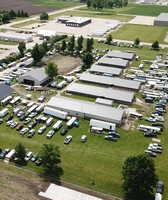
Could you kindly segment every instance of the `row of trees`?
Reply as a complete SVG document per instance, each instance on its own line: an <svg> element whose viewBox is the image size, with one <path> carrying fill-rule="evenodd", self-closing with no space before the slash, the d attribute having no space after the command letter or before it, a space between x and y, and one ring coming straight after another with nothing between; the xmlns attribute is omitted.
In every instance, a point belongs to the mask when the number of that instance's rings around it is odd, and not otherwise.
<svg viewBox="0 0 168 200"><path fill-rule="evenodd" d="M122 7L126 7L128 4L128 0L88 0L86 1L87 5L88 8L93 7L95 9L99 9L97 10L105 8Z"/></svg>
<svg viewBox="0 0 168 200"><path fill-rule="evenodd" d="M23 11L24 10L19 10L16 12L13 10L9 10L11 11L3 11L0 15L0 22L4 23L4 24L9 22L9 21L18 17L23 17L21 18L28 17L29 17L28 13Z"/></svg>
<svg viewBox="0 0 168 200"><path fill-rule="evenodd" d="M61 162L60 150L59 146L58 146L51 144L43 144L41 151L40 151L38 156L42 159L44 169L50 173L55 172L56 169L58 164ZM17 159L16 163L17 162L19 164L23 164L25 162L24 159L26 155L26 150L24 146L20 143L15 147L15 156Z"/></svg>

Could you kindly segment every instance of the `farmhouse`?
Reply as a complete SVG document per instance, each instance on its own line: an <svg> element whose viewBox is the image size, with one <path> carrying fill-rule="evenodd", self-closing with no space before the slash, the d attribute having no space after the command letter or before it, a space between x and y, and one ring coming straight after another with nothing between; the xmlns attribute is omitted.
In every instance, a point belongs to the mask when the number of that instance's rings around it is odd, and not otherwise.
<svg viewBox="0 0 168 200"><path fill-rule="evenodd" d="M83 73L79 79L81 81L95 83L104 85L112 87L125 89L138 91L140 89L141 83L137 81L132 80L128 80L115 77L109 77L97 75L92 74L88 73Z"/></svg>
<svg viewBox="0 0 168 200"><path fill-rule="evenodd" d="M64 23L66 26L79 27L85 26L86 25L90 23L91 23L92 19L91 21L91 18L81 17L75 17L63 16L58 18L58 22Z"/></svg>
<svg viewBox="0 0 168 200"><path fill-rule="evenodd" d="M104 75L115 76L119 76L121 75L123 70L119 68L112 67L102 66L104 65L99 65L93 64L95 65L92 65L89 71L92 73L97 74Z"/></svg>
<svg viewBox="0 0 168 200"><path fill-rule="evenodd" d="M126 60L132 61L135 57L136 53L135 55L135 52L128 52L130 53L126 52L116 51L111 50L107 52L109 53L106 54L106 57L111 58L120 58Z"/></svg>
<svg viewBox="0 0 168 200"><path fill-rule="evenodd" d="M157 26L168 26L168 13L161 13L154 21L154 25Z"/></svg>
<svg viewBox="0 0 168 200"><path fill-rule="evenodd" d="M102 88L100 87L87 85L75 83L71 83L67 88L66 91L70 93L76 94L80 94L93 97L99 97L111 100L113 100L117 102L128 104L130 104L134 101L135 97L135 93L134 92L130 92L121 90L118 90L110 88Z"/></svg>
<svg viewBox="0 0 168 200"><path fill-rule="evenodd" d="M92 102L88 102L80 100L73 99L71 98L62 97L54 96L56 97L52 97L46 105L48 107L54 108L63 111L68 112L68 115L74 116L82 118L92 119L96 119L114 123L118 125L119 126L124 122L125 112L123 109L119 109L107 106L97 104Z"/></svg>
<svg viewBox="0 0 168 200"><path fill-rule="evenodd" d="M5 40L15 42L22 42L26 43L34 41L33 40L32 36L22 33L10 32L0 32L0 40Z"/></svg>
<svg viewBox="0 0 168 200"><path fill-rule="evenodd" d="M15 90L7 85L2 83L1 85L0 83L0 101L7 97L8 96L15 92Z"/></svg>
<svg viewBox="0 0 168 200"><path fill-rule="evenodd" d="M34 69L30 71L29 71L23 75L18 78L18 83L20 84L24 84L34 86L43 86L50 82L51 78L50 80L50 77L47 76L45 72L45 68L38 68Z"/></svg>
<svg viewBox="0 0 168 200"><path fill-rule="evenodd" d="M118 58L101 57L98 61L98 65L102 65L111 67L115 67L124 69L128 67L129 65L129 61L127 60L122 59Z"/></svg>

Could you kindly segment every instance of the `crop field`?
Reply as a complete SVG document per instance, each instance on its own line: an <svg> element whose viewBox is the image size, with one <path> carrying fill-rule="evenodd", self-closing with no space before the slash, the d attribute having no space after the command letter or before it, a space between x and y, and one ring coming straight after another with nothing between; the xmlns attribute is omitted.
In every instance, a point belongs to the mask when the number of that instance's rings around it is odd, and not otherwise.
<svg viewBox="0 0 168 200"><path fill-rule="evenodd" d="M121 14L135 15L152 16L157 16L161 13L163 12L167 13L168 11L168 6L164 6L148 5L132 4L128 4L128 6L127 7L119 8L107 9L105 8L101 10L102 14L104 12L106 13ZM96 12L98 11L92 8L89 8L89 10L86 6L85 8L81 8L80 10L90 11L94 12Z"/></svg>
<svg viewBox="0 0 168 200"><path fill-rule="evenodd" d="M157 26L151 26L139 25L125 24L119 29L111 33L114 39L118 39L125 40L133 41L137 38L139 38L141 42L147 42L152 43L157 40L158 42L163 44L166 43L164 40L166 36L167 32L167 27L163 27L161 28Z"/></svg>

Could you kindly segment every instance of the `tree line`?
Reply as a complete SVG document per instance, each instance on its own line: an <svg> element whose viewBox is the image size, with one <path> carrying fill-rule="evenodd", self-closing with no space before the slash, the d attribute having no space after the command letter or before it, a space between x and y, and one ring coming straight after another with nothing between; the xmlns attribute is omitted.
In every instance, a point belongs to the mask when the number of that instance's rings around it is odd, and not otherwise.
<svg viewBox="0 0 168 200"><path fill-rule="evenodd" d="M9 22L11 20L17 18L22 18L29 17L28 13L23 11L24 10L19 10L16 12L13 10L9 10L11 11L3 11L0 15L0 22L4 24Z"/></svg>

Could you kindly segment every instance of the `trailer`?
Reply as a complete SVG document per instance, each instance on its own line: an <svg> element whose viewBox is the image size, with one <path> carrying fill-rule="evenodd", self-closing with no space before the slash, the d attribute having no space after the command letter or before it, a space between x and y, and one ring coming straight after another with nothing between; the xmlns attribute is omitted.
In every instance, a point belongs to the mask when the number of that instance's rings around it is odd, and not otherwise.
<svg viewBox="0 0 168 200"><path fill-rule="evenodd" d="M90 122L90 127L97 127L102 128L108 130L115 130L116 126L116 124L114 123L107 122L99 120L91 119Z"/></svg>
<svg viewBox="0 0 168 200"><path fill-rule="evenodd" d="M0 111L0 117L3 117L9 113L9 109L8 108L4 108L4 109Z"/></svg>
<svg viewBox="0 0 168 200"><path fill-rule="evenodd" d="M6 105L11 101L12 97L11 95L7 97L2 100L0 104L3 106Z"/></svg>
<svg viewBox="0 0 168 200"><path fill-rule="evenodd" d="M77 119L77 117L72 117L66 124L68 128L70 128L74 125L73 124Z"/></svg>
<svg viewBox="0 0 168 200"><path fill-rule="evenodd" d="M49 117L47 121L46 122L46 126L49 126L53 123L54 119L53 117Z"/></svg>
<svg viewBox="0 0 168 200"><path fill-rule="evenodd" d="M62 126L63 122L64 121L58 120L53 126L54 131L55 130L60 130L58 129Z"/></svg>
<svg viewBox="0 0 168 200"><path fill-rule="evenodd" d="M5 157L4 162L7 163L11 162L14 157L16 151L14 150L16 149L12 149Z"/></svg>
<svg viewBox="0 0 168 200"><path fill-rule="evenodd" d="M152 130L153 131L160 132L161 130L161 128L159 127L149 126L140 124L138 127L139 130L142 131Z"/></svg>
<svg viewBox="0 0 168 200"><path fill-rule="evenodd" d="M103 131L103 128L97 127L91 127L90 130L91 133L100 133L100 135Z"/></svg>
<svg viewBox="0 0 168 200"><path fill-rule="evenodd" d="M68 114L67 112L62 111L49 107L45 106L44 111L44 113L52 116L57 117L61 119L66 119Z"/></svg>
<svg viewBox="0 0 168 200"><path fill-rule="evenodd" d="M41 120L44 116L45 115L40 115L36 117L35 120L36 121L39 123L41 122Z"/></svg>
<svg viewBox="0 0 168 200"><path fill-rule="evenodd" d="M44 110L44 106L46 106L42 104L40 105L35 109L37 113L38 112L42 112Z"/></svg>
<svg viewBox="0 0 168 200"><path fill-rule="evenodd" d="M39 105L34 104L34 105L30 107L27 111L28 114L29 112L29 114L35 110L38 106Z"/></svg>
<svg viewBox="0 0 168 200"><path fill-rule="evenodd" d="M64 80L62 81L59 83L58 83L56 87L59 89L62 89L67 83L68 82Z"/></svg>
<svg viewBox="0 0 168 200"><path fill-rule="evenodd" d="M29 108L31 107L36 103L33 102L31 102L27 104L28 109Z"/></svg>
<svg viewBox="0 0 168 200"><path fill-rule="evenodd" d="M14 97L10 102L10 103L12 106L16 104L21 101L21 100L20 96L16 96L18 97Z"/></svg>

